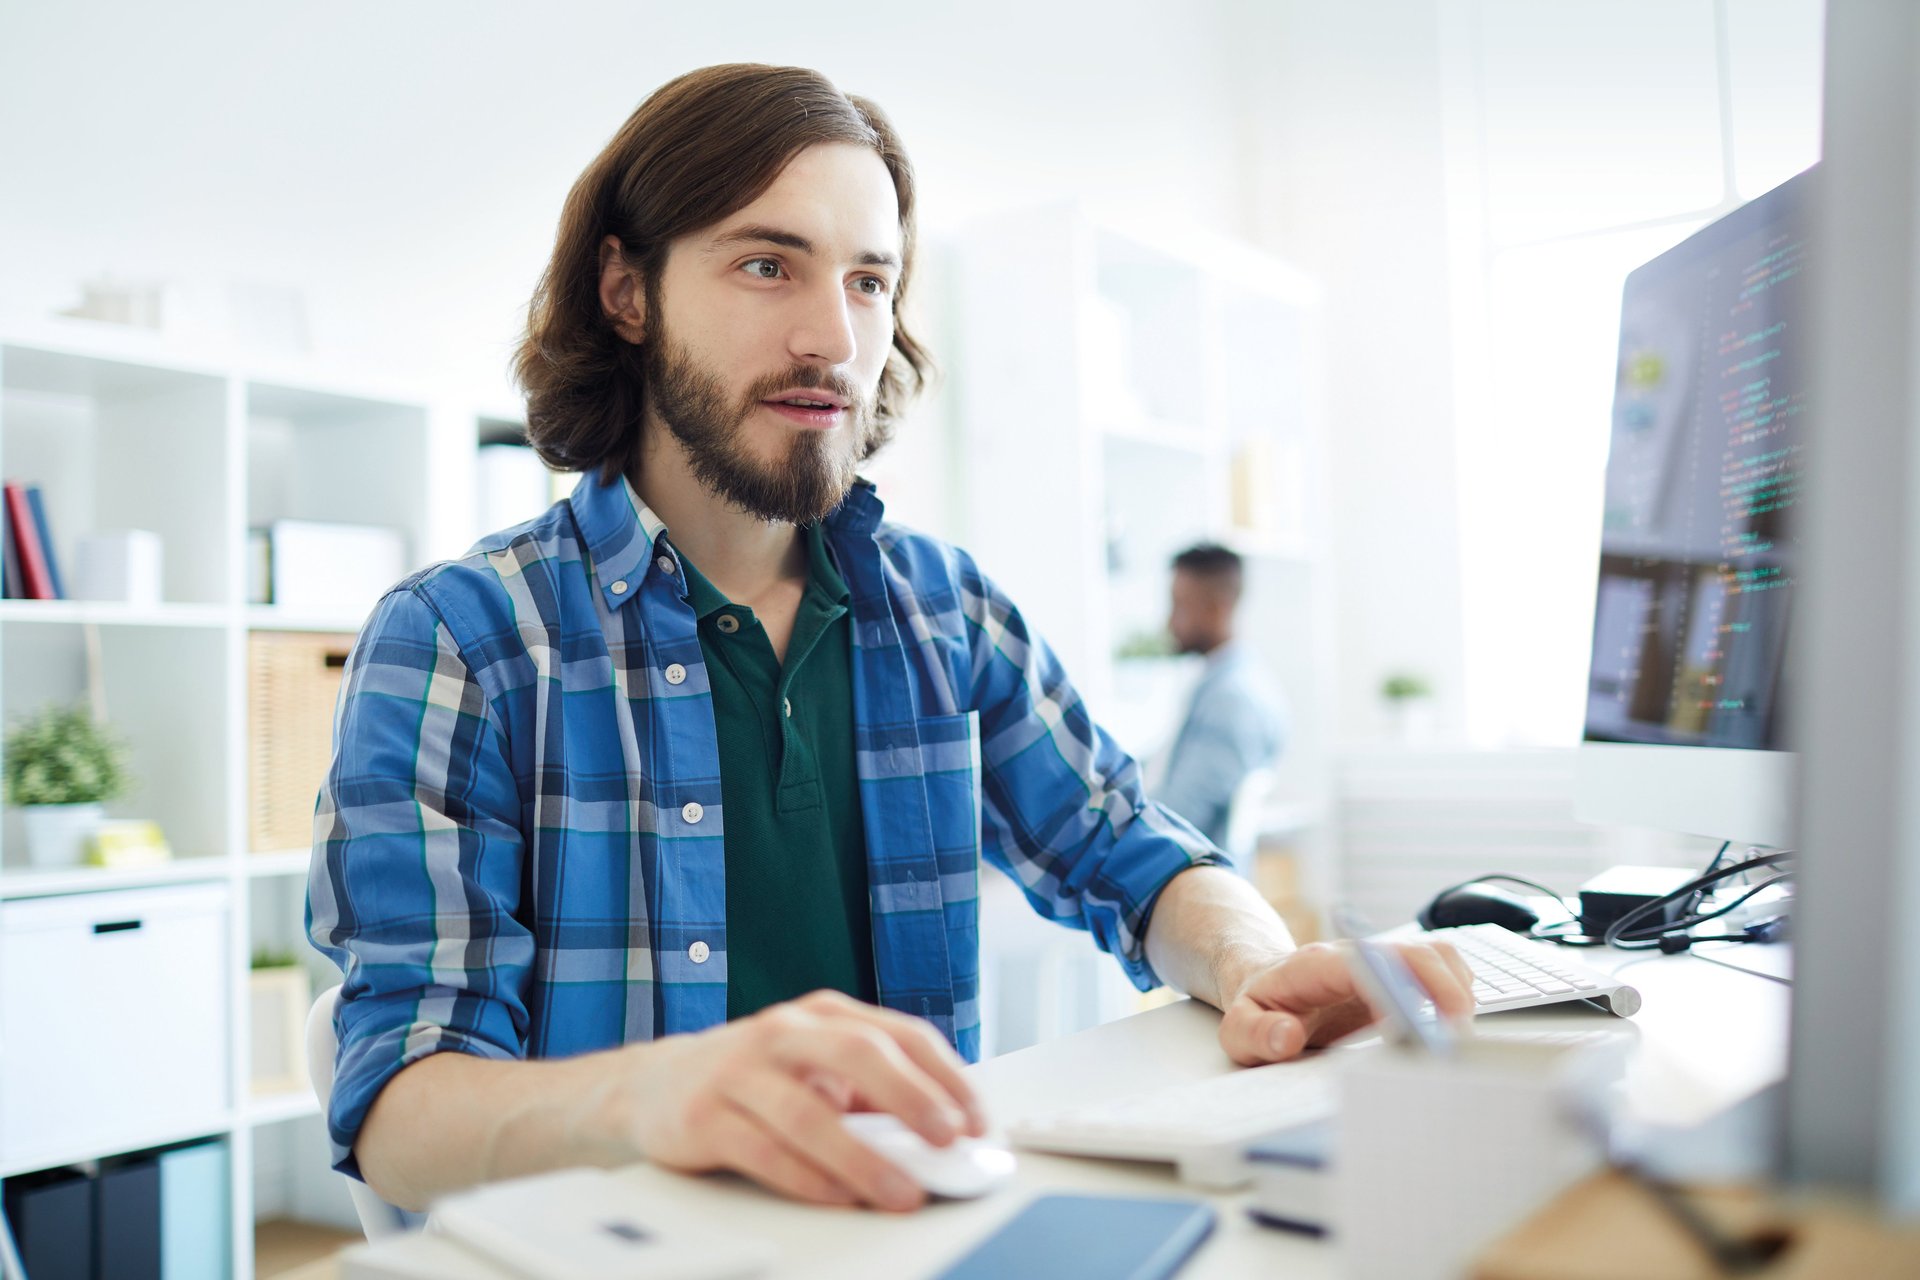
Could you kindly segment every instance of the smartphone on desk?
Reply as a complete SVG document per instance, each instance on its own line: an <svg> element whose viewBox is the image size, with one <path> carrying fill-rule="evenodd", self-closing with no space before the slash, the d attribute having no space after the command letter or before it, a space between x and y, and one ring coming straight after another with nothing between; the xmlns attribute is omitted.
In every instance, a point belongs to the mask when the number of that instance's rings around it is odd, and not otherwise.
<svg viewBox="0 0 1920 1280"><path fill-rule="evenodd" d="M936 1280L1163 1280L1178 1272L1213 1231L1216 1214L1205 1202L1128 1197L1049 1194L1037 1197L994 1233L939 1276Z"/></svg>

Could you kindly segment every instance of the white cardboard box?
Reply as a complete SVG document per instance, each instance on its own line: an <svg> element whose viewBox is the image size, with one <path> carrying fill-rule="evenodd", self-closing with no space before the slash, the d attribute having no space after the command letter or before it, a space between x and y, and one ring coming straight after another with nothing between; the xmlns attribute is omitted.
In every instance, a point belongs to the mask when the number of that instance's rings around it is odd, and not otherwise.
<svg viewBox="0 0 1920 1280"><path fill-rule="evenodd" d="M402 530L383 527L282 520L274 522L270 527L272 596L274 606L294 612L333 613L366 613L385 592L406 574L406 542Z"/></svg>
<svg viewBox="0 0 1920 1280"><path fill-rule="evenodd" d="M145 530L113 530L82 535L75 542L70 597L79 600L108 601L144 606L158 605L162 598L163 543L160 534Z"/></svg>

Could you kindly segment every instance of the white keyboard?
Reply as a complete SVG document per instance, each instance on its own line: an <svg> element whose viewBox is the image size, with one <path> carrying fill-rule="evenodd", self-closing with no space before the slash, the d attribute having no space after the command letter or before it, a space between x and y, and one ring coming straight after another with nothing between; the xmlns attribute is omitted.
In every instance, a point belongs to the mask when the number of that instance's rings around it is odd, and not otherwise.
<svg viewBox="0 0 1920 1280"><path fill-rule="evenodd" d="M1477 1012L1493 1012L1532 1007L1571 1000L1593 1000L1620 1016L1631 1016L1642 1005L1638 990L1603 972L1571 959L1566 949L1528 939L1498 925L1480 924L1407 935L1412 938L1451 941L1473 970Z"/></svg>

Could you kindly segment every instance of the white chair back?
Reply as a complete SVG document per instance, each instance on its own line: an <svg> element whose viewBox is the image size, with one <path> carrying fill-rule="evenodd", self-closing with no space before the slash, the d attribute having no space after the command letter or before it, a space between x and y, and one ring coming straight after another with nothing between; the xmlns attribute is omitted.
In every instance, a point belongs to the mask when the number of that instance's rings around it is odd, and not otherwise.
<svg viewBox="0 0 1920 1280"><path fill-rule="evenodd" d="M1236 869L1244 876L1251 876L1265 809L1278 780L1277 771L1269 766L1251 771L1237 786L1229 802L1227 819L1222 846L1232 860Z"/></svg>
<svg viewBox="0 0 1920 1280"><path fill-rule="evenodd" d="M323 1120L329 1109L338 1045L334 1016L341 986L335 985L319 994L310 1012L306 1028L306 1048L311 1081L320 1101ZM366 1237L371 1241L398 1235L412 1229L415 1217L382 1200L374 1190L359 1179L341 1175L346 1179L354 1207Z"/></svg>

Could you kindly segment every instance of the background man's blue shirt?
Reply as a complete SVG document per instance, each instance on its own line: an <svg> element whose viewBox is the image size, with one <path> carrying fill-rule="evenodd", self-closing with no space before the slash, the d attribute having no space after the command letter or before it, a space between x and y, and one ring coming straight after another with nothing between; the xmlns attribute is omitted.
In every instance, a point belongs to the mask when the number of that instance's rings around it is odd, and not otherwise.
<svg viewBox="0 0 1920 1280"><path fill-rule="evenodd" d="M719 1025L726 1017L724 818L712 702L684 572L664 526L625 483L585 478L568 501L396 586L378 605L350 654L335 721L335 757L318 803L308 910L311 939L343 969L339 1059L329 1118L337 1166L357 1173L350 1147L376 1094L401 1067L439 1050L499 1058L562 1056ZM1041 914L1088 930L1143 990L1156 983L1143 948L1152 900L1180 869L1224 859L1189 826L1144 798L1136 764L1094 725L1051 652L962 550L882 522L879 499L862 483L826 522L827 538L852 595L855 738L880 1003L930 1020L968 1060L979 1053L977 876L981 857L1011 874Z"/></svg>
<svg viewBox="0 0 1920 1280"><path fill-rule="evenodd" d="M1217 845L1225 841L1234 792L1248 775L1277 761L1286 742L1286 725L1280 697L1252 654L1235 641L1212 653L1190 700L1188 713L1170 749L1164 778L1152 794L1155 800L1187 820Z"/></svg>

